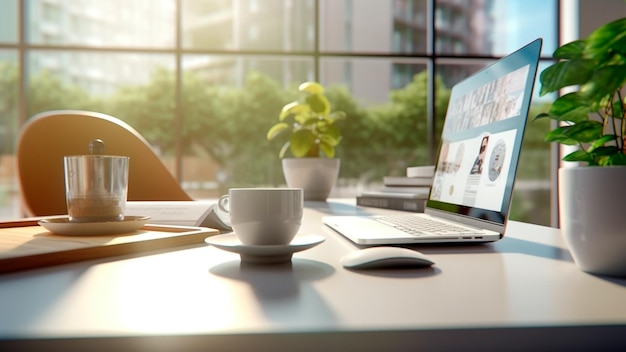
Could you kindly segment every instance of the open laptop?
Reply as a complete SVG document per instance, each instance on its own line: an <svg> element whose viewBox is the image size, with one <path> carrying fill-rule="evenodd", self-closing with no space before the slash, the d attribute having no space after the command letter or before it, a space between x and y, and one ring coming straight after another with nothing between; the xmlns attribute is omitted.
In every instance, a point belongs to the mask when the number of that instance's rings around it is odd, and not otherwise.
<svg viewBox="0 0 626 352"><path fill-rule="evenodd" d="M432 185L424 213L399 213L395 215L327 216L322 219L325 224L354 242L363 245L463 242L489 242L498 240L503 237L509 213L516 172L543 40L539 38L511 54L497 61L455 85L452 89L443 131ZM441 230L426 231L433 223ZM423 220L430 224L422 224Z"/></svg>

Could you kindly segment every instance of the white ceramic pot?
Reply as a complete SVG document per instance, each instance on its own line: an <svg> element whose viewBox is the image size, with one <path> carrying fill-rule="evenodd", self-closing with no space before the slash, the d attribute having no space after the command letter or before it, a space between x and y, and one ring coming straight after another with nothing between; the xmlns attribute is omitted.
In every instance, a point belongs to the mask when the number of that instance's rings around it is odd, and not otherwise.
<svg viewBox="0 0 626 352"><path fill-rule="evenodd" d="M284 158L282 162L284 177L289 188L302 188L304 192L304 200L326 201L338 177L340 166L340 159L332 158Z"/></svg>
<svg viewBox="0 0 626 352"><path fill-rule="evenodd" d="M563 168L559 170L559 210L561 230L576 264L582 270L589 273L612 276L626 277L626 188L624 184L626 180L626 167L617 166L615 167L585 167Z"/></svg>

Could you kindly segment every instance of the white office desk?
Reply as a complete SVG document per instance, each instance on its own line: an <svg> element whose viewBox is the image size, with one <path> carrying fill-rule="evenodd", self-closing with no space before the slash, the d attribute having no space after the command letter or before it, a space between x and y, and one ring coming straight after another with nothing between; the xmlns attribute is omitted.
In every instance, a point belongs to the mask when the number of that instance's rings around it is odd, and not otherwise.
<svg viewBox="0 0 626 352"><path fill-rule="evenodd" d="M583 273L575 266L556 229L510 221L505 239L486 245L422 246L417 248L437 263L432 269L359 272L344 270L339 263L340 257L357 247L321 224L321 217L329 214L382 213L386 210L354 207L352 201L331 200L326 203L307 203L301 233L317 233L327 238L320 246L295 254L290 266L240 266L238 255L203 245L137 257L122 257L0 275L0 350L179 351L201 350L266 351L291 350L310 351L483 350L591 350L623 349L626 345L626 280L601 277Z"/></svg>

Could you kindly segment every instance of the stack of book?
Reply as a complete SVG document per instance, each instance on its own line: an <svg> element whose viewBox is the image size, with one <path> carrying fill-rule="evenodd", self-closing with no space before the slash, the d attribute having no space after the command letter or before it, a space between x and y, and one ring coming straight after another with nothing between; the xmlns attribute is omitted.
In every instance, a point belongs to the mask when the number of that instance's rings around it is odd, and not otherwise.
<svg viewBox="0 0 626 352"><path fill-rule="evenodd" d="M372 191L365 191L356 197L356 205L398 210L402 210L416 212L423 212L432 185L434 173L434 166L415 166L413 167L408 167L406 176L387 176L383 177L383 186L381 189Z"/></svg>

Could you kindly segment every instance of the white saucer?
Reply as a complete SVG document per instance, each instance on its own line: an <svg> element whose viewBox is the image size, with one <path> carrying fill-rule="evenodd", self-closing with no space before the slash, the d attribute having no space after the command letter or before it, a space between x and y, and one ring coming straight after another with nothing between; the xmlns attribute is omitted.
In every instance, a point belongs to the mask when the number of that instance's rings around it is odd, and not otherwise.
<svg viewBox="0 0 626 352"><path fill-rule="evenodd" d="M69 221L69 217L47 218L39 221L37 223L53 233L62 235L79 236L112 235L124 234L132 232L140 228L147 223L150 218L149 216L126 216L122 221L96 222L91 222L81 223Z"/></svg>
<svg viewBox="0 0 626 352"><path fill-rule="evenodd" d="M314 247L325 240L323 236L308 234L302 234L296 235L290 244L286 245L243 245L235 234L225 234L223 235L212 236L205 239L206 243L220 249L240 254L241 262L260 264L273 264L287 262L291 260L293 253L305 250Z"/></svg>

